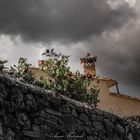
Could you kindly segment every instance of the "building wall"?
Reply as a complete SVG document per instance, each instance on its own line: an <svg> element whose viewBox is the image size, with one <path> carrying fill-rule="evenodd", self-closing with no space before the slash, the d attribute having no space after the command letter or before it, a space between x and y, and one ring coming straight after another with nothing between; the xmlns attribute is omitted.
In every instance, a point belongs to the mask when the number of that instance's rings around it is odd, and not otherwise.
<svg viewBox="0 0 140 140"><path fill-rule="evenodd" d="M131 116L140 116L140 100L132 99L124 96L124 97L120 95L121 96L117 96L117 92L116 95L110 93L109 88L106 81L101 81L97 84L97 80L94 80L91 85L91 86L95 85L98 85L100 90L99 97L100 103L98 103L98 108L99 108L105 111L113 113L119 115L128 117Z"/></svg>
<svg viewBox="0 0 140 140"><path fill-rule="evenodd" d="M37 68L30 68L32 72L33 73L34 73L37 79L40 80L40 77L47 78L47 77L46 73L41 70Z"/></svg>
<svg viewBox="0 0 140 140"><path fill-rule="evenodd" d="M118 96L110 94L109 88L107 84L107 81L103 80L93 80L92 84L91 82L91 87L94 86L98 86L100 90L99 97L100 102L98 104L98 108L105 111L113 113L119 115L128 117L126 116L140 116L140 99L139 101L137 100L127 98L121 97L123 96ZM32 68L32 72L36 74L37 79L40 79L41 76L45 78L47 78L47 74L42 71L38 69Z"/></svg>

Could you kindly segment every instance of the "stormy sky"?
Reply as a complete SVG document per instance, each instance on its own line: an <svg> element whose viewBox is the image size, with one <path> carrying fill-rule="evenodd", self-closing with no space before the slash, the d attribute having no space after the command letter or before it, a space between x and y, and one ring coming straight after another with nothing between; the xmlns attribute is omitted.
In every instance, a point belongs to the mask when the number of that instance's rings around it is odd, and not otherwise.
<svg viewBox="0 0 140 140"><path fill-rule="evenodd" d="M8 59L9 61L7 66L17 63L17 59L22 56L28 58L28 61L36 65L38 59L42 59L41 52L47 48L55 48L56 51L71 55L70 64L72 70L78 69L82 71L82 67L79 60L81 56L85 56L87 52L89 52L98 56L97 65L96 63L97 74L104 77L109 77L115 79L119 82L120 92L130 95L140 97L140 63L139 65L140 57L140 18L140 2L135 0L68 0L70 1L62 0L0 0L0 59Z"/></svg>

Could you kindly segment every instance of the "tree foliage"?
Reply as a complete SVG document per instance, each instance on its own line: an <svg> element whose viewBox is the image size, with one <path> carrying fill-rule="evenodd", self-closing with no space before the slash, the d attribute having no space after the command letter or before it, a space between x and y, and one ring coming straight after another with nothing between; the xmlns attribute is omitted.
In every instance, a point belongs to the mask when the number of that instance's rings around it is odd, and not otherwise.
<svg viewBox="0 0 140 140"><path fill-rule="evenodd" d="M41 54L44 55L46 55L46 60L43 60L42 63L41 67L42 69L46 74L47 78L45 78L41 77L40 81L37 80L35 76L31 71L30 68L31 64L27 63L27 59L22 57L18 59L18 65L15 65L11 66L9 74L13 77L14 77L22 81L23 82L25 82L39 86L44 88L61 94L73 99L83 102L85 102L91 105L96 107L97 103L99 102L98 97L99 90L98 87L93 87L89 88L90 85L92 80L93 80L91 75L83 75L78 71L74 74L70 71L70 67L68 66L69 56L65 55L60 54L62 53L56 54L58 53L54 52L54 49L50 50L47 49L45 53Z"/></svg>
<svg viewBox="0 0 140 140"><path fill-rule="evenodd" d="M62 94L82 102L86 102L90 104L91 105L96 106L99 101L98 99L98 95L99 91L98 87L96 87L88 88L91 82L91 80L93 80L91 75L83 75L78 71L74 74L70 71L70 67L68 66L69 56L55 53L53 49L50 51L51 50L46 50L46 52L42 54L45 55L46 55L47 59L43 62L42 69L47 74L48 78L47 80L42 79L41 83L42 82L43 82L45 87L46 88Z"/></svg>
<svg viewBox="0 0 140 140"><path fill-rule="evenodd" d="M31 71L30 68L31 64L27 63L27 59L22 57L20 59L19 57L18 64L19 65L14 65L10 67L10 71L9 74L14 77L20 79L21 81L29 83L34 84L35 80L35 76L34 75Z"/></svg>

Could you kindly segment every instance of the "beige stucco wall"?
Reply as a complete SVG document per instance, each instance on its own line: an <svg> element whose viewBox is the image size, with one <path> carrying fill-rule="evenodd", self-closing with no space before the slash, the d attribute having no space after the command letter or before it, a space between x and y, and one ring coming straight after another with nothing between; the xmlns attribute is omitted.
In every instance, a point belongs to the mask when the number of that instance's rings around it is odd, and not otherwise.
<svg viewBox="0 0 140 140"><path fill-rule="evenodd" d="M99 108L105 111L113 113L119 115L128 117L129 116L140 116L140 100L137 100L125 97L119 96L114 95L110 94L109 87L107 86L107 82L105 81L100 80L98 84L97 84L97 80L94 80L91 85L91 86L93 85L98 85L100 89L99 97L100 103L98 103L98 108Z"/></svg>
<svg viewBox="0 0 140 140"><path fill-rule="evenodd" d="M93 71L93 68L89 69L91 68L87 69L84 69L84 74L87 75L85 74L90 74L94 76L95 74L96 76L96 70L94 69Z"/></svg>
<svg viewBox="0 0 140 140"><path fill-rule="evenodd" d="M40 77L47 78L47 77L46 73L41 70L37 68L30 68L32 72L33 73L34 73L37 79L40 80Z"/></svg>
<svg viewBox="0 0 140 140"><path fill-rule="evenodd" d="M126 116L140 116L140 99L139 101L137 100L121 97L122 96L111 95L109 89L107 82L108 81L103 80L99 80L96 79L92 81L91 86L91 87L95 85L96 86L98 86L100 90L99 97L100 102L97 107L102 110L113 113L119 115L128 117ZM45 78L47 78L47 74L42 71L38 69L34 68L31 68L32 72L36 74L37 79L40 79L41 76ZM97 82L98 81L98 84Z"/></svg>

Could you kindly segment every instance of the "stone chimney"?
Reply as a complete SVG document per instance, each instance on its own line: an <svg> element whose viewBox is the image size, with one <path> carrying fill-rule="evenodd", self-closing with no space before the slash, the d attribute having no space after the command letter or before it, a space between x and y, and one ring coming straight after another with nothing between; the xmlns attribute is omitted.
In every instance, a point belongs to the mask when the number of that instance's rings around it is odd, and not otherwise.
<svg viewBox="0 0 140 140"><path fill-rule="evenodd" d="M87 56L80 58L81 64L83 64L84 71L84 75L91 74L89 75L96 76L96 72L95 63L97 61L97 57L95 56L91 56L90 53L87 53Z"/></svg>

